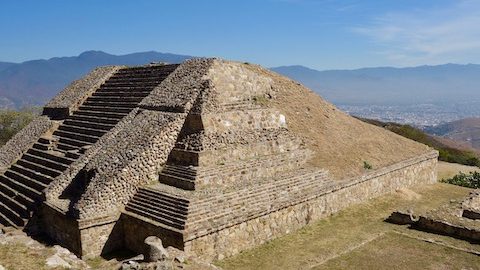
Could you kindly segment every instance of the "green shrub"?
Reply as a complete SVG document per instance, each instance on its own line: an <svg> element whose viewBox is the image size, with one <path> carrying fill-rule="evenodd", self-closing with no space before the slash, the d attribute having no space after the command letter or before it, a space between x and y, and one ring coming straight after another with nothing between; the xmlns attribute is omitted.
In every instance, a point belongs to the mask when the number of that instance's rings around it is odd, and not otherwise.
<svg viewBox="0 0 480 270"><path fill-rule="evenodd" d="M369 170L373 168L371 164L370 164L366 161L363 162L363 167L364 169Z"/></svg>
<svg viewBox="0 0 480 270"><path fill-rule="evenodd" d="M16 111L10 110L0 111L0 145L4 145L7 141L19 131L31 122L38 113L38 109L24 109L20 111Z"/></svg>
<svg viewBox="0 0 480 270"><path fill-rule="evenodd" d="M467 174L460 172L460 173L456 175L451 178L446 179L442 179L441 182L447 183L460 186L471 188L480 188L480 173L478 172L471 172Z"/></svg>

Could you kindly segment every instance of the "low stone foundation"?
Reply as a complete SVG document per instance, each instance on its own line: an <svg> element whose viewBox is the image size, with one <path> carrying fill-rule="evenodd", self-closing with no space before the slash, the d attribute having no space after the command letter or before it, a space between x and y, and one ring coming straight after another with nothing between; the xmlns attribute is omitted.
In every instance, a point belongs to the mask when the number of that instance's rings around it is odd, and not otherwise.
<svg viewBox="0 0 480 270"><path fill-rule="evenodd" d="M261 216L186 242L184 248L187 253L192 254L207 260L220 259L234 255L243 250L252 248L272 239L289 233L299 229L308 224L339 211L347 207L387 193L393 192L397 189L422 184L430 184L436 182L435 170L437 163L437 156L436 152L390 166L355 179L344 181L335 188L322 194L318 194L317 198Z"/></svg>

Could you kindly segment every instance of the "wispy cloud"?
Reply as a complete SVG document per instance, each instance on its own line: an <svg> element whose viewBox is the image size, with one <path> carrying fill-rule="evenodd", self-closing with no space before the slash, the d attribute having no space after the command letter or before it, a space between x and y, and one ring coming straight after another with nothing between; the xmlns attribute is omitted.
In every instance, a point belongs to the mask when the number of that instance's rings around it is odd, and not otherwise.
<svg viewBox="0 0 480 270"><path fill-rule="evenodd" d="M417 10L407 13L390 13L376 18L368 25L353 29L354 31L370 38L382 48L378 53L382 54L391 62L398 65L435 64L450 62L459 62L468 61L470 55L474 54L479 55L480 45L480 1L456 1L452 6L441 8L425 10Z"/></svg>

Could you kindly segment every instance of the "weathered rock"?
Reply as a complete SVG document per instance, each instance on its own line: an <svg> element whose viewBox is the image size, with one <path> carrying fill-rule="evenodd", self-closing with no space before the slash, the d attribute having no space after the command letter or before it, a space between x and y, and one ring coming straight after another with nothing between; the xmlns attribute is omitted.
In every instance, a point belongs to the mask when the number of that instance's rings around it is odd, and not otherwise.
<svg viewBox="0 0 480 270"><path fill-rule="evenodd" d="M168 259L169 257L167 250L164 248L161 239L155 236L150 236L145 239L145 243L147 246L147 252L145 255L145 261L150 262L162 261Z"/></svg>
<svg viewBox="0 0 480 270"><path fill-rule="evenodd" d="M46 265L51 268L61 267L70 269L71 267L71 265L63 259L57 254L54 254L46 259Z"/></svg>

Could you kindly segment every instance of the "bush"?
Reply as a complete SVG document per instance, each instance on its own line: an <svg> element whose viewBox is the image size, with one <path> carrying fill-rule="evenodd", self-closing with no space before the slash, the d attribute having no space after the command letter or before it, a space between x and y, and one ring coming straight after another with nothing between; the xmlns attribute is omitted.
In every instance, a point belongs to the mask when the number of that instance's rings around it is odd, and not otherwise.
<svg viewBox="0 0 480 270"><path fill-rule="evenodd" d="M37 109L24 109L20 111L16 111L10 110L0 111L0 145L4 145L7 141L19 131L31 122L38 113Z"/></svg>
<svg viewBox="0 0 480 270"><path fill-rule="evenodd" d="M441 182L452 184L469 188L480 188L480 173L478 172L471 172L467 174L460 172L460 173L448 179L442 179Z"/></svg>
<svg viewBox="0 0 480 270"><path fill-rule="evenodd" d="M371 164L370 164L366 161L363 162L363 167L364 169L369 170L373 168Z"/></svg>

